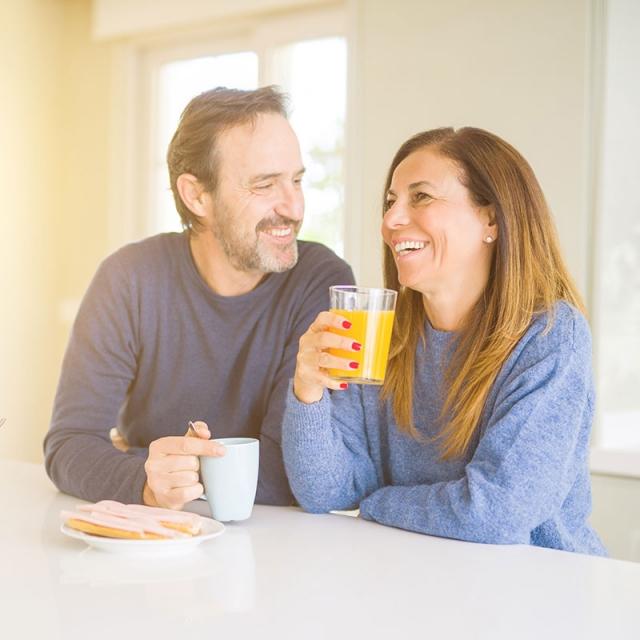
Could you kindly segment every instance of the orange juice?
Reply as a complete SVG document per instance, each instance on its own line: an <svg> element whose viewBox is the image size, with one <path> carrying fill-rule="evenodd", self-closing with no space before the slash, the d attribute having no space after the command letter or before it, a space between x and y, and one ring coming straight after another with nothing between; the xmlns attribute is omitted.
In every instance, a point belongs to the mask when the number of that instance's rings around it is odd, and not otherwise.
<svg viewBox="0 0 640 640"><path fill-rule="evenodd" d="M331 309L331 311L348 319L352 324L351 329L330 329L334 333L349 337L363 346L359 352L330 349L330 354L352 361L358 362L360 366L354 370L347 370L329 369L328 374L335 379L346 380L354 383L382 385L385 376L394 317L394 310L351 310Z"/></svg>

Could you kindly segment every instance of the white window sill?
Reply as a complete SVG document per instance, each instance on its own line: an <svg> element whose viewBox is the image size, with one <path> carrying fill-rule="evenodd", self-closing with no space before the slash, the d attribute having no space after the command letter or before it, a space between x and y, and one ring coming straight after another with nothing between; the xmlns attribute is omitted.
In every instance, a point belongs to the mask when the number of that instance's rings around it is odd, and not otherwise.
<svg viewBox="0 0 640 640"><path fill-rule="evenodd" d="M590 469L592 473L639 478L640 478L640 449L633 449L621 450L598 447L592 447L590 457Z"/></svg>

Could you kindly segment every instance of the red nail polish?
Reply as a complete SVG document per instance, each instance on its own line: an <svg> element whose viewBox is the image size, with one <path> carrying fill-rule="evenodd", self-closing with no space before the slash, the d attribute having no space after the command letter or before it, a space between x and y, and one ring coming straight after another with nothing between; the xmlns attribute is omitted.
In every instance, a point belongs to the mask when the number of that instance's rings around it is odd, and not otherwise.
<svg viewBox="0 0 640 640"><path fill-rule="evenodd" d="M345 390L348 388L348 384L346 383L341 383L340 385L340 389Z"/></svg>
<svg viewBox="0 0 640 640"><path fill-rule="evenodd" d="M361 344L357 342L353 342L352 345L352 349L355 351L360 351L361 349Z"/></svg>
<svg viewBox="0 0 640 640"><path fill-rule="evenodd" d="M352 325L351 322L347 321L343 321L342 325L343 327L343 328L347 329L351 328Z"/></svg>
<svg viewBox="0 0 640 640"><path fill-rule="evenodd" d="M356 369L359 367L359 363L354 361L353 361L349 363L350 368L355 369Z"/></svg>

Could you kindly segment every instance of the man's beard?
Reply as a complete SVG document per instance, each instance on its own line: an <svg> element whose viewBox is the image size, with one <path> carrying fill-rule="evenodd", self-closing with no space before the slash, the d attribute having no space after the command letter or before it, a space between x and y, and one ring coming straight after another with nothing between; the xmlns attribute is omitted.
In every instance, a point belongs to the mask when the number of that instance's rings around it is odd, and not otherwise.
<svg viewBox="0 0 640 640"><path fill-rule="evenodd" d="M237 270L247 272L256 271L264 273L280 273L292 268L298 261L298 250L296 237L302 222L291 220L277 214L270 218L261 220L255 228L255 240L252 241L248 234L244 234L241 227L235 219L229 208L219 200L216 205L214 220L212 226L212 232L219 242L231 265ZM283 227L287 226L292 229L291 242L282 246L268 244L268 240L261 236L261 231L271 227Z"/></svg>

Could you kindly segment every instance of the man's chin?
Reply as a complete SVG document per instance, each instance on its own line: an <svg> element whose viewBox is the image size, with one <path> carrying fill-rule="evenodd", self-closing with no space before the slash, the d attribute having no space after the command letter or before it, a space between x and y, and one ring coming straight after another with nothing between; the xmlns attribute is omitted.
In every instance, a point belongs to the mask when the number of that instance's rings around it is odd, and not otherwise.
<svg viewBox="0 0 640 640"><path fill-rule="evenodd" d="M276 251L273 250L261 252L260 260L263 272L268 273L282 273L294 267L298 260L298 253L297 242L293 241L291 244Z"/></svg>

